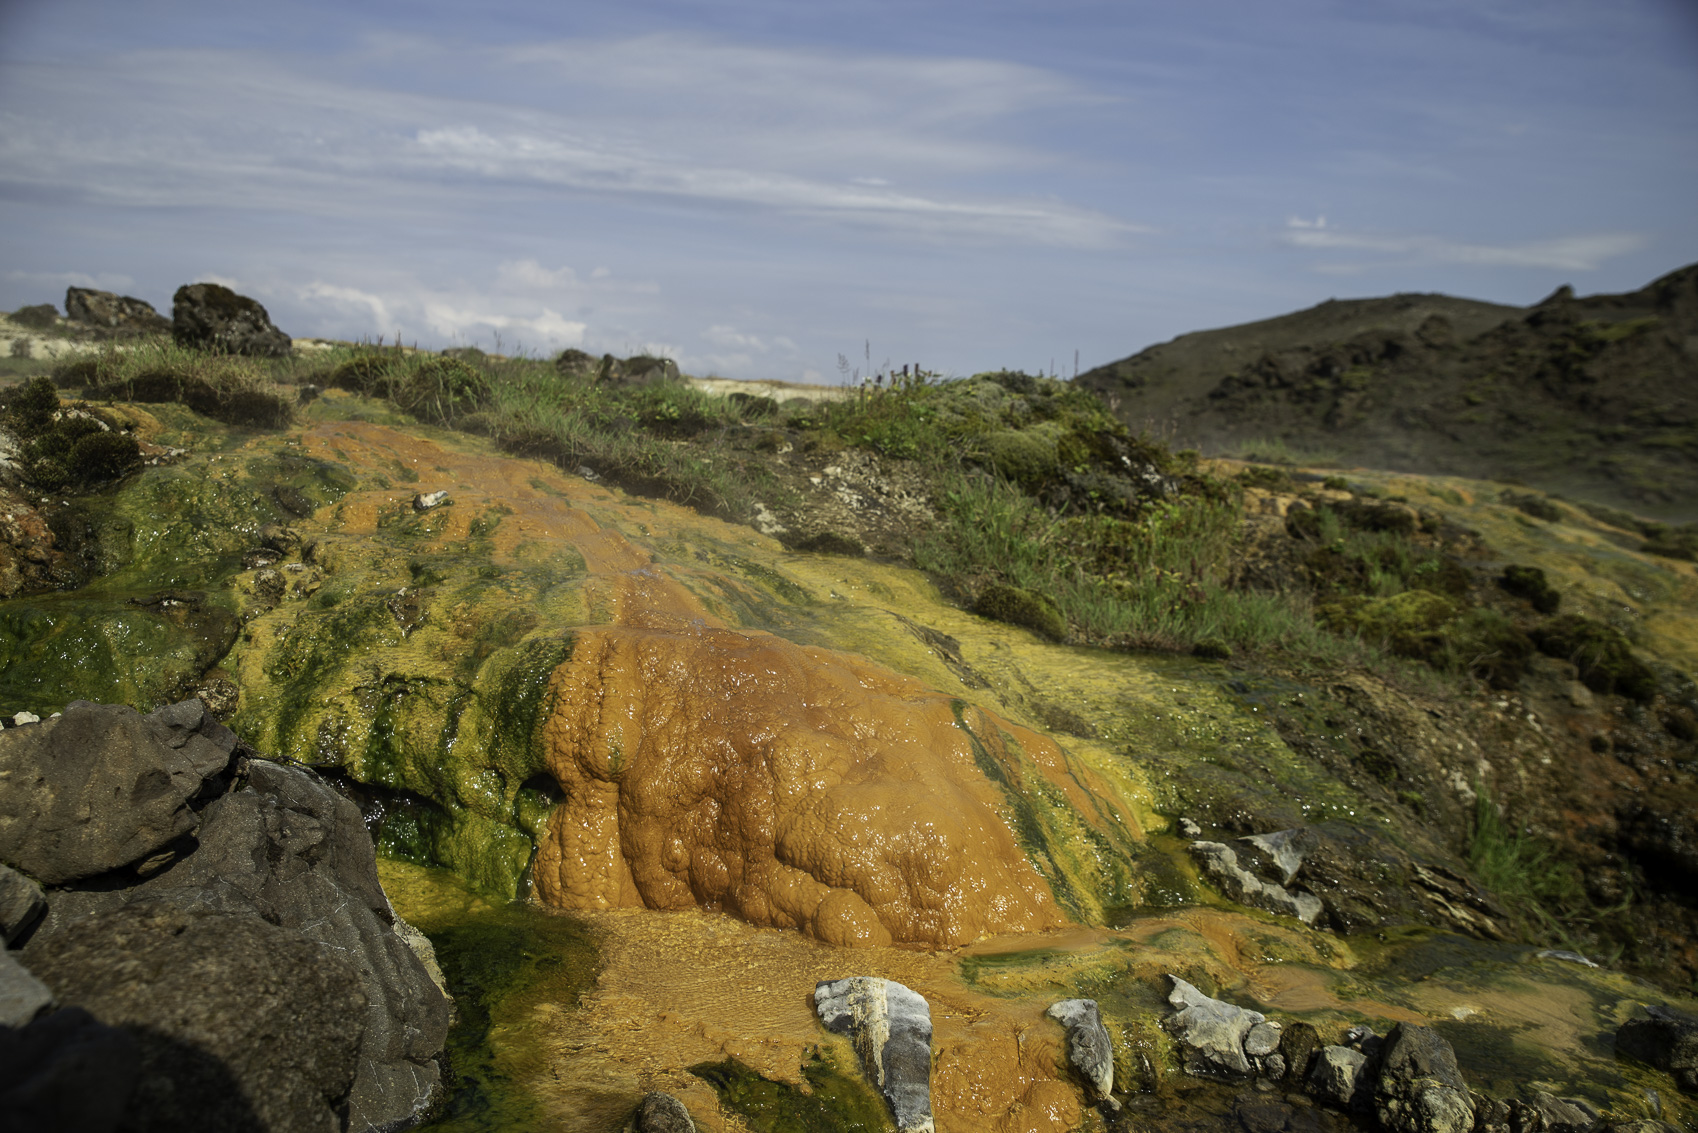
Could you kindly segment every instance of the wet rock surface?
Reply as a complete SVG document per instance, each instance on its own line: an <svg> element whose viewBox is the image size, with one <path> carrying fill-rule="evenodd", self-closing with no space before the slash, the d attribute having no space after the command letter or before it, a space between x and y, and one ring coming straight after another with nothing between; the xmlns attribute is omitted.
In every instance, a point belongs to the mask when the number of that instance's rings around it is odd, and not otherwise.
<svg viewBox="0 0 1698 1133"><path fill-rule="evenodd" d="M1379 1079L1374 1096L1376 1113L1382 1125L1393 1133L1467 1133L1474 1125L1474 1108L1451 1045L1429 1027L1400 1023L1388 1035L1382 1052Z"/></svg>
<svg viewBox="0 0 1698 1133"><path fill-rule="evenodd" d="M1268 1020L1263 1014L1210 997L1177 976L1169 976L1172 986L1167 999L1175 1012L1163 1020L1163 1026L1180 1044L1183 1065L1190 1074L1231 1078L1249 1077L1263 1070L1266 1058L1279 1048L1280 1026Z"/></svg>
<svg viewBox="0 0 1698 1133"><path fill-rule="evenodd" d="M928 1004L922 997L897 982L872 977L852 977L818 984L814 994L816 1011L827 1029L850 1037L868 1079L887 1099L900 1133L930 1133L934 1128L930 1092L932 1026Z"/></svg>

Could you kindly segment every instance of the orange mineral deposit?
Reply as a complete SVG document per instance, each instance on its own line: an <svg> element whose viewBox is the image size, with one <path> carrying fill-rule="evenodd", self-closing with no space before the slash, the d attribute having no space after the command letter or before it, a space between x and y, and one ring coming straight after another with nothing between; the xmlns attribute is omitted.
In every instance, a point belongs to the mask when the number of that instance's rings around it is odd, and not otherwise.
<svg viewBox="0 0 1698 1133"><path fill-rule="evenodd" d="M618 626L579 631L571 658L556 671L551 687L555 708L543 731L548 765L564 791L536 860L535 881L545 902L572 908L721 908L757 925L794 928L839 946L914 943L943 948L998 933L1037 931L1066 923L1049 886L1028 861L1000 813L1001 798L974 764L972 742L949 699L852 655L797 645L768 633L712 627L700 619L672 628ZM972 710L990 732L1012 727Z"/></svg>

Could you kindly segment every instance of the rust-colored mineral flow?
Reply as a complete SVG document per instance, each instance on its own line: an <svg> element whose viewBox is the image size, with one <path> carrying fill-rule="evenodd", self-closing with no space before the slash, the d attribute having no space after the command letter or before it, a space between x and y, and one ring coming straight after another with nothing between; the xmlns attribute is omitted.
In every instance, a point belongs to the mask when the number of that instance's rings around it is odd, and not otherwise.
<svg viewBox="0 0 1698 1133"><path fill-rule="evenodd" d="M952 946L997 933L1037 931L1066 923L1048 884L1030 864L999 812L1002 800L975 763L973 741L948 698L852 655L797 645L771 634L714 625L676 582L641 569L620 578L616 626L579 631L571 659L553 675L554 712L543 729L549 768L566 792L536 858L535 881L545 902L568 907L722 908L754 924L796 928L832 944ZM968 707L963 718L977 735L1016 734L1030 753L1050 754L1046 739Z"/></svg>

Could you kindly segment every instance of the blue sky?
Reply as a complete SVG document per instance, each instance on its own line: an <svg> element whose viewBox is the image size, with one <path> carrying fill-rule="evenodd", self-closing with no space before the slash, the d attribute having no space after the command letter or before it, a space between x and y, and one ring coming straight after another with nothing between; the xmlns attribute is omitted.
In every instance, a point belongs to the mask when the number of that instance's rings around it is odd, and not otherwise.
<svg viewBox="0 0 1698 1133"><path fill-rule="evenodd" d="M837 382L839 354L964 374L992 368L1087 369L1189 331L1276 315L1330 298L1425 290L1526 305L1566 282L1581 292L1631 290L1698 257L1698 4L1685 0L1343 0L865 2L377 3L0 0L0 309L62 299L68 283L138 295L166 313L177 285L217 279L261 300L287 333L527 350L665 351L695 374Z"/></svg>

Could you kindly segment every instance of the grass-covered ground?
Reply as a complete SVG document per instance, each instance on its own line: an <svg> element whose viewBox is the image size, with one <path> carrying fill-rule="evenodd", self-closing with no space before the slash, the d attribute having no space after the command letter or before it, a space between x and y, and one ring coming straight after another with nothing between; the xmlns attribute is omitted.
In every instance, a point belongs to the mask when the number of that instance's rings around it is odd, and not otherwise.
<svg viewBox="0 0 1698 1133"><path fill-rule="evenodd" d="M177 401L229 424L268 429L291 421L307 387L341 388L384 399L427 423L486 435L508 451L591 469L615 483L742 522L780 501L806 509L806 485L784 473L781 456L863 451L925 487L933 520L904 531L905 558L935 576L948 594L986 615L1028 626L1055 639L1099 646L1276 659L1283 665L1364 668L1418 684L1422 667L1452 680L1510 680L1532 645L1499 609L1471 601L1470 580L1444 555L1437 521L1387 522L1382 512L1313 500L1284 524L1293 541L1260 574L1243 569L1259 552L1244 509L1247 491L1296 494L1322 487L1263 467L1229 475L1127 430L1089 393L1055 380L1008 372L947 381L930 374L882 375L852 396L824 401L714 396L668 376L658 360L630 359L605 375L598 367L489 356L471 349L448 355L351 345L273 361L203 352L154 338L52 365L38 364L63 391L98 400ZM101 469L57 468L55 488L119 467L109 459ZM844 530L814 547L855 549L857 532ZM37 443L64 464L75 437ZM10 399L32 422L41 410L19 392ZM618 380L646 369L653 380Z"/></svg>

